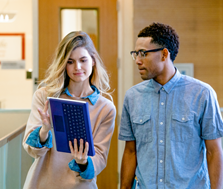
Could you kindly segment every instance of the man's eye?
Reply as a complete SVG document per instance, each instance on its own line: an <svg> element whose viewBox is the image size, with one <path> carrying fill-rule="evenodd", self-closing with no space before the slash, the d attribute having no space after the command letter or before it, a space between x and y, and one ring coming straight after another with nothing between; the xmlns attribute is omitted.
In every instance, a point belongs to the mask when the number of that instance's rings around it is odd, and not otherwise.
<svg viewBox="0 0 223 189"><path fill-rule="evenodd" d="M139 51L140 55L143 56L145 55L144 51Z"/></svg>

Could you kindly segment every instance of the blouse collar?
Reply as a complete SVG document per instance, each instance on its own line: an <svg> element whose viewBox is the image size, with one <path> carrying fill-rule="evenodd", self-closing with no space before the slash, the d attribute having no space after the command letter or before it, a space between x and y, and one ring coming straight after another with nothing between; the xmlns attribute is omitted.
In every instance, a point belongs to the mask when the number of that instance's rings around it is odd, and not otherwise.
<svg viewBox="0 0 223 189"><path fill-rule="evenodd" d="M92 88L94 92L91 94L85 97L81 97L81 99L89 99L89 100L93 106L94 105L95 105L99 97L100 93L100 91L93 85L91 85L91 89ZM66 88L64 92L66 94L71 97L73 97L70 93L67 87Z"/></svg>

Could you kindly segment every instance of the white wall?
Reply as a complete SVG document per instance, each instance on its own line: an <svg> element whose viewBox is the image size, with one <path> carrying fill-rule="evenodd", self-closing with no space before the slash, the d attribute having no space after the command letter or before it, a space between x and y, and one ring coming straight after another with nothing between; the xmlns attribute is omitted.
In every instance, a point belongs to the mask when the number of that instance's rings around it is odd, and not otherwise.
<svg viewBox="0 0 223 189"><path fill-rule="evenodd" d="M25 33L25 69L2 69L0 64L0 96L1 108L13 109L22 108L31 108L31 102L33 91L33 84L32 79L26 79L26 71L33 68L33 34L32 9L33 11L32 4L32 0L0 0L0 11L17 13L14 22L6 23L0 23L0 33Z"/></svg>
<svg viewBox="0 0 223 189"><path fill-rule="evenodd" d="M134 64L132 59L130 55L130 50L131 52L134 48L133 35L133 0L118 0L118 6L117 4L118 14L118 59L119 64L118 77L118 125L119 128L120 121L123 102L125 94L125 93L129 88L133 86L133 68ZM118 141L118 171L120 175L121 166L121 163L125 142L121 141ZM120 188L119 185L118 188Z"/></svg>
<svg viewBox="0 0 223 189"><path fill-rule="evenodd" d="M12 133L17 129L22 126L24 126L27 122L30 112L30 110L16 110L8 111L0 110L0 139L1 139L8 135Z"/></svg>

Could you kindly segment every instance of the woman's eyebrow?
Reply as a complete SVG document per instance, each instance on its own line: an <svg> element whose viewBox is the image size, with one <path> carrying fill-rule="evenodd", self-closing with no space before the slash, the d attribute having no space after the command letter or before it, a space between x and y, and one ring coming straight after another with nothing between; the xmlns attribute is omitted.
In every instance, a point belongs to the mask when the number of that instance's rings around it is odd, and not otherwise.
<svg viewBox="0 0 223 189"><path fill-rule="evenodd" d="M87 56L83 56L79 59L83 58L87 58Z"/></svg>
<svg viewBox="0 0 223 189"><path fill-rule="evenodd" d="M83 56L78 59L87 58L87 56ZM70 58L67 60L76 60L71 58Z"/></svg>

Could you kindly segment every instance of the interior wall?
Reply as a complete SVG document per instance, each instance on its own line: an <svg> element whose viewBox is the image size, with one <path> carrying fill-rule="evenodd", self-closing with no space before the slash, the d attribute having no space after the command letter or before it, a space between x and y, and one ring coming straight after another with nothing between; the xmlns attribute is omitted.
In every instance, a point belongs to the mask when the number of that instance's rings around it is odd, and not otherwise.
<svg viewBox="0 0 223 189"><path fill-rule="evenodd" d="M128 89L133 86L133 67L134 63L131 57L130 52L134 48L133 45L133 0L119 0L117 4L118 14L118 68L118 108L118 115L117 121L118 121L117 125L119 130L123 103L125 94ZM121 162L125 145L125 142L119 140L118 143L118 169L119 177L120 179ZM119 189L120 187L120 181L118 187Z"/></svg>
<svg viewBox="0 0 223 189"><path fill-rule="evenodd" d="M0 64L0 96L1 108L11 109L24 108L31 108L31 102L33 91L33 84L32 79L26 79L26 71L33 68L33 53L32 48L33 43L32 28L33 30L32 21L32 1L28 0L0 0L0 11L9 13L11 12L17 14L15 18L14 22L6 23L0 23L0 33L25 33L25 69L2 69Z"/></svg>
<svg viewBox="0 0 223 189"><path fill-rule="evenodd" d="M3 138L12 133L17 129L20 127L25 125L28 119L30 112L31 111L27 109L26 111L25 109L22 111L8 111L0 110L0 139Z"/></svg>
<svg viewBox="0 0 223 189"><path fill-rule="evenodd" d="M213 87L217 94L220 106L223 107L223 90L222 86L223 82L223 0L189 0L185 1L173 0L166 1L162 0L134 0L134 41L135 43L139 31L153 22L161 22L172 26L178 33L180 40L180 47L178 55L174 63L194 63L194 77L207 83ZM139 74L136 66L134 66L134 85L142 81Z"/></svg>

